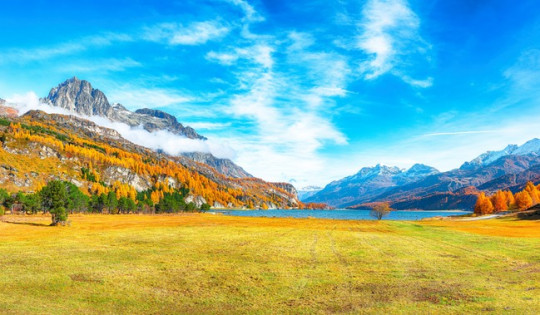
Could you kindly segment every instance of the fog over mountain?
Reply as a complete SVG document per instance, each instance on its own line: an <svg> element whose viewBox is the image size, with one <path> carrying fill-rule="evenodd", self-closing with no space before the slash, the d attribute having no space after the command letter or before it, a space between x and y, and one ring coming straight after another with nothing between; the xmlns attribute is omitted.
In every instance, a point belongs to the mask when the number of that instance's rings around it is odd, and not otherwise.
<svg viewBox="0 0 540 315"><path fill-rule="evenodd" d="M12 100L11 104L20 110L20 115L31 109L38 109L53 113L74 114L87 118L99 124L116 130L125 138L135 143L171 154L181 154L196 161L213 167L225 175L238 178L252 176L229 159L236 154L231 148L200 135L191 127L183 125L173 116L165 112L153 109L143 108L133 112L128 110L122 105L117 103L111 104L104 93L92 86L90 82L73 77L51 89L47 97L37 100L31 95Z"/></svg>

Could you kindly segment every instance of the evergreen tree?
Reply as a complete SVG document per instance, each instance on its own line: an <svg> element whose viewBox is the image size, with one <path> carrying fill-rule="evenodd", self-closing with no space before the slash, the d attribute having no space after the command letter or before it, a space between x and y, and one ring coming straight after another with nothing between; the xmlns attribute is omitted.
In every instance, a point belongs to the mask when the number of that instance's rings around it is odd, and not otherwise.
<svg viewBox="0 0 540 315"><path fill-rule="evenodd" d="M66 210L66 205L69 203L67 190L65 184L61 181L55 180L48 183L40 192L43 208L47 211L52 214L52 221L51 225L56 225L67 220L68 214Z"/></svg>

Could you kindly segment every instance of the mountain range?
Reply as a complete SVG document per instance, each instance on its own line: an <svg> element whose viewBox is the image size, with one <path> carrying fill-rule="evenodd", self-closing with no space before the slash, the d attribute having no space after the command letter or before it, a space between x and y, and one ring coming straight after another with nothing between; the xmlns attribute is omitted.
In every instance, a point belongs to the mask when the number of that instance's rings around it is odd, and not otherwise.
<svg viewBox="0 0 540 315"><path fill-rule="evenodd" d="M385 166L365 167L356 174L331 183L323 189L305 200L307 202L323 202L335 207L369 208L371 203L384 201L391 203L392 207L398 209L472 209L476 200L476 196L479 191L492 193L499 189L519 190L529 181L540 182L540 139L533 139L520 146L510 145L499 151L488 151L469 162L465 162L460 168L445 172L439 172L435 168L420 164L416 164L408 170Z"/></svg>
<svg viewBox="0 0 540 315"><path fill-rule="evenodd" d="M89 158L73 156L73 152L65 152L64 145L78 145L84 148L94 148L101 154L113 152L113 148L135 155L143 161L169 160L180 171L194 172L196 178L214 183L207 187L192 183L198 194L193 197L214 201L216 206L240 206L266 208L299 206L297 195L302 201L313 203L324 203L337 208L368 208L375 202L388 202L396 209L472 209L480 191L492 193L500 189L521 190L527 181L540 182L540 139L533 139L520 146L512 144L499 151L489 151L451 171L441 172L431 166L416 164L408 169L380 165L365 167L355 174L330 183L325 188L307 186L298 191L289 183L268 183L253 177L242 168L228 159L222 159L205 152L189 152L176 156L155 152L124 139L116 130L105 128L85 119L94 116L101 117L133 127L141 127L149 132L164 131L198 141L207 141L207 138L179 122L176 117L159 110L144 108L132 111L117 103L111 104L104 93L94 87L87 81L73 77L51 89L48 96L39 100L43 103L61 108L78 116L49 114L33 110L19 117L16 110L0 98L0 116L9 118L3 121L3 142L0 160L0 173L3 184L13 188L35 189L41 183L52 178L63 178L82 185L93 185L82 181L72 172L59 173L51 169L43 174L39 174L21 165L21 154L45 159L54 157L60 160L58 168L79 170ZM117 171L113 170L118 166L108 160L99 166L107 187L118 180L139 190L150 188L150 184L163 179L163 174L138 174L139 168ZM28 138L21 137L17 124L30 132ZM28 140L31 135L42 140L35 142ZM48 146L50 141L57 146ZM21 168L28 171L19 172Z"/></svg>

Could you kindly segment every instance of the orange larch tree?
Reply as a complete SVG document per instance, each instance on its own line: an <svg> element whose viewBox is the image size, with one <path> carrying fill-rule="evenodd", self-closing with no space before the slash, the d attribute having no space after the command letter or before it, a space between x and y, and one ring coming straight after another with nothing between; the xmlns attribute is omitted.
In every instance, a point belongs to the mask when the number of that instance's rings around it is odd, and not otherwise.
<svg viewBox="0 0 540 315"><path fill-rule="evenodd" d="M525 210L533 206L533 200L532 198L526 190L525 190L515 194L515 201L517 208L521 210Z"/></svg>
<svg viewBox="0 0 540 315"><path fill-rule="evenodd" d="M478 197L477 201L475 206L474 213L482 215L489 214L493 213L494 209L494 208L489 198L482 192Z"/></svg>

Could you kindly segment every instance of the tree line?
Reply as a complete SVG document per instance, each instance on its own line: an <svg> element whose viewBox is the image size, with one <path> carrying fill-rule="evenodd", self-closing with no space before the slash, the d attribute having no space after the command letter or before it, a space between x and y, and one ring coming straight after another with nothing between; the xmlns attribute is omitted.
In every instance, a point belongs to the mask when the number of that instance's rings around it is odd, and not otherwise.
<svg viewBox="0 0 540 315"><path fill-rule="evenodd" d="M135 200L124 196L119 196L112 190L107 193L96 194L89 196L85 194L74 184L66 181L54 180L48 183L37 192L33 193L24 193L20 192L13 194L8 193L5 189L0 189L0 216L8 209L12 212L21 212L29 214L50 213L52 218L52 225L57 225L66 222L69 213L103 213L114 214L143 213L171 213L205 211L210 210L210 205L205 203L198 207L192 202L185 203L185 198L190 190L186 188L174 189L170 188L165 192L156 193L155 188L137 193Z"/></svg>
<svg viewBox="0 0 540 315"><path fill-rule="evenodd" d="M499 190L488 197L483 191L479 196L475 205L474 212L481 215L496 213L509 210L525 210L535 205L540 203L540 184L536 186L531 182L529 181L523 190L514 194L508 190Z"/></svg>

